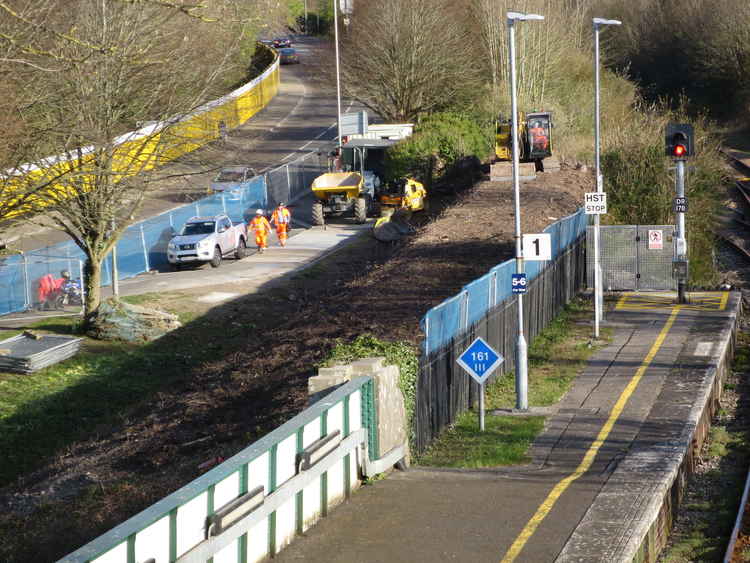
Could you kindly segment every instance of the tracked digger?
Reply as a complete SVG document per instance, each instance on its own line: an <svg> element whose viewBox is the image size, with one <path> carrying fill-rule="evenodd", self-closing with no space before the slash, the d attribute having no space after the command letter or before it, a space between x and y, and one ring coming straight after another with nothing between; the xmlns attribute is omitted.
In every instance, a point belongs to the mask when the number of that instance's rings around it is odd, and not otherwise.
<svg viewBox="0 0 750 563"><path fill-rule="evenodd" d="M552 156L552 113L542 111L527 113L519 112L518 123L519 173L520 177L534 177L536 172L544 170L544 159ZM510 181L512 177L512 127L511 120L500 115L496 123L495 146L495 156L491 165L490 173L492 181Z"/></svg>

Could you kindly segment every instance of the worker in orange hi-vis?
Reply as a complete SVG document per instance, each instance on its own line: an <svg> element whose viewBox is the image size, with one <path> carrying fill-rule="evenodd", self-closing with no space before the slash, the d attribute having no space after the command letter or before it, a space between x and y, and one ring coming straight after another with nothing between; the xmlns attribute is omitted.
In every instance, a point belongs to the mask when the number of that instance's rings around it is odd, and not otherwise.
<svg viewBox="0 0 750 563"><path fill-rule="evenodd" d="M285 247L288 236L288 232L291 220L291 213L285 205L284 202L280 202L274 211L271 218L271 222L275 227L279 242L282 247Z"/></svg>
<svg viewBox="0 0 750 563"><path fill-rule="evenodd" d="M259 253L263 253L267 246L267 238L271 231L271 227L268 221L263 214L263 209L257 209L255 217L250 222L249 227L255 234L255 240L257 247Z"/></svg>

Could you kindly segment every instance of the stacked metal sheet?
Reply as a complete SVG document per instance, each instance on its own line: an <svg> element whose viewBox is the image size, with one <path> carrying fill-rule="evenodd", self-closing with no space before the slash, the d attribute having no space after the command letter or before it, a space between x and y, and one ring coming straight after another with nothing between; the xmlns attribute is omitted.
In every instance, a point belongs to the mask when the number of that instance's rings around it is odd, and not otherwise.
<svg viewBox="0 0 750 563"><path fill-rule="evenodd" d="M0 372L12 372L29 374L69 358L76 354L80 348L82 338L53 335L36 335L29 333L25 333L0 342Z"/></svg>

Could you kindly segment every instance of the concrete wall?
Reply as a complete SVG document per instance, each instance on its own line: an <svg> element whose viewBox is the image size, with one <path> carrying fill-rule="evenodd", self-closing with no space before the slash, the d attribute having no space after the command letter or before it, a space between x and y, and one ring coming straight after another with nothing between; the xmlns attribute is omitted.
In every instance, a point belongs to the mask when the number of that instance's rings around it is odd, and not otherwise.
<svg viewBox="0 0 750 563"><path fill-rule="evenodd" d="M400 373L397 365L386 366L384 357L364 358L347 365L339 365L319 369L318 375L308 380L308 390L311 405L320 400L327 394L349 381L352 377L371 376L375 383L376 422L379 457L386 455L394 449L402 446L408 448L408 424L403 396L398 385Z"/></svg>

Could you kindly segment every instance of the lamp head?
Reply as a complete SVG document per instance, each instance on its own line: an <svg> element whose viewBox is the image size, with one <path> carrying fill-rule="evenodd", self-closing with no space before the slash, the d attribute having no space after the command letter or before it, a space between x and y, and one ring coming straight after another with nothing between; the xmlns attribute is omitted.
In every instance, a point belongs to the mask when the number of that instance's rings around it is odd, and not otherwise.
<svg viewBox="0 0 750 563"><path fill-rule="evenodd" d="M593 18L593 22L594 26L607 25L621 25L622 22L618 20L607 19L601 18Z"/></svg>
<svg viewBox="0 0 750 563"><path fill-rule="evenodd" d="M536 14L529 14L518 12L507 12L506 16L509 22L517 21L540 20L544 20L544 16Z"/></svg>

